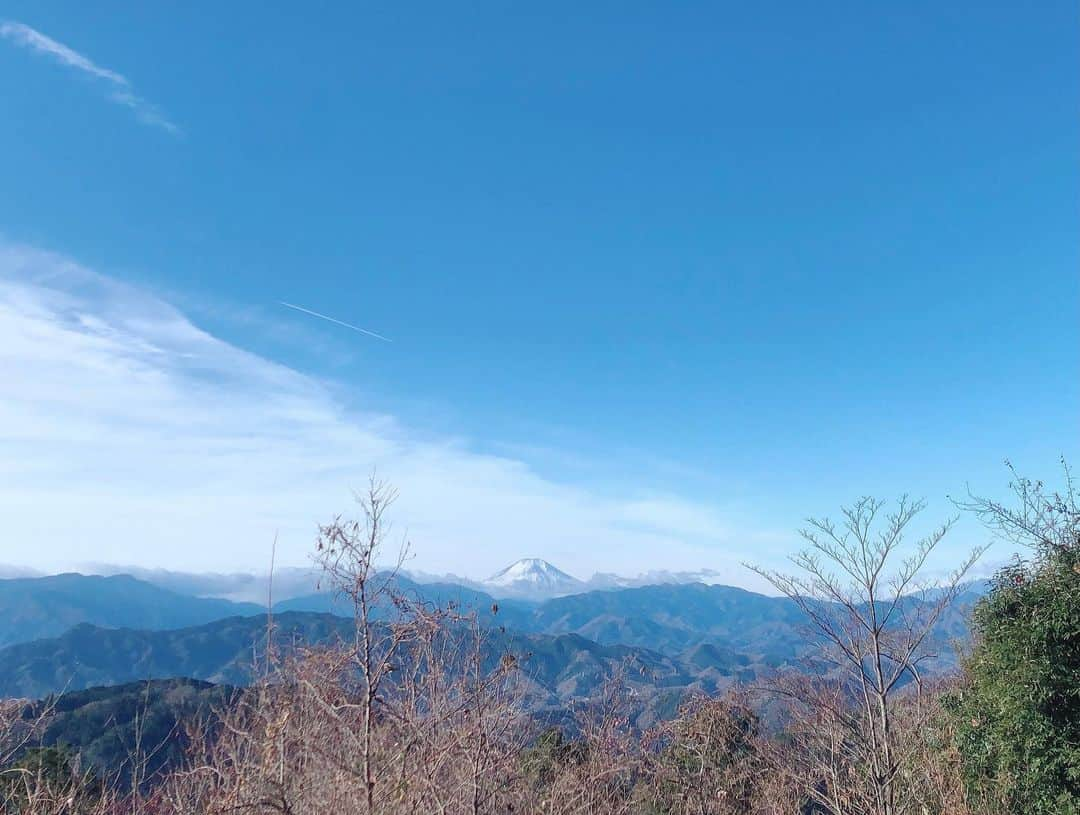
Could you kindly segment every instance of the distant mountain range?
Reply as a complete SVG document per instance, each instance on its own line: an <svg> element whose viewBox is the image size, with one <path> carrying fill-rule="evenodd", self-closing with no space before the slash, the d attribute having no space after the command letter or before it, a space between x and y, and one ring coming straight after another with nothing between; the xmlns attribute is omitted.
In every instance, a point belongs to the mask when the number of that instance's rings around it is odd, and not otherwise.
<svg viewBox="0 0 1080 815"><path fill-rule="evenodd" d="M433 583L463 585L482 590L496 597L508 597L536 601L599 590L641 587L651 585L675 585L695 583L718 584L722 582L721 573L710 569L674 572L665 570L655 570L631 577L599 572L587 580L581 580L564 572L545 560L538 558L525 558L515 562L483 581L474 581L454 575L435 576L417 572L406 572L407 576L416 583L424 584Z"/></svg>
<svg viewBox="0 0 1080 815"><path fill-rule="evenodd" d="M395 576L397 591L435 605L452 605L477 614L481 625L535 653L546 668L536 694L554 706L582 686L584 695L624 657L663 667L678 687L717 687L733 678L751 678L765 668L798 659L810 643L800 611L788 598L766 596L729 586L679 583L579 592L537 602L452 583L419 583L402 574ZM36 696L45 693L152 678L187 677L242 686L247 681L256 653L253 649L266 627L266 608L257 605L183 595L128 576L101 577L71 574L48 577L0 580L0 646L0 695ZM349 628L351 608L330 593L314 593L274 603L276 630L290 642L326 642ZM550 589L574 580L543 561L524 561L492 578L496 586L523 595L537 585ZM975 583L943 619L935 635L940 667L951 665L952 642L967 637L967 614L983 588Z"/></svg>
<svg viewBox="0 0 1080 815"><path fill-rule="evenodd" d="M106 627L133 627L149 629L167 629L196 625L239 614L255 614L265 612L258 605L211 598L192 597L176 593L126 575L105 577L70 573L35 578L25 577L0 580L0 646L60 635L75 625L86 622Z"/></svg>
<svg viewBox="0 0 1080 815"><path fill-rule="evenodd" d="M39 697L47 694L150 679L184 677L233 685L247 685L265 648L266 616L230 617L193 627L164 630L100 627L85 622L57 637L16 644L0 650L0 697ZM346 633L351 621L329 614L291 614L278 617L277 636L280 643L326 643Z"/></svg>
<svg viewBox="0 0 1080 815"><path fill-rule="evenodd" d="M315 593L319 580L319 571L313 567L279 567L274 570L272 586L268 575L242 572L224 573L207 572L201 573L101 563L89 563L76 570L87 574L108 576L127 575L176 593L197 597L214 598L265 605L271 592L275 601ZM8 576L0 573L0 577Z"/></svg>
<svg viewBox="0 0 1080 815"><path fill-rule="evenodd" d="M537 601L530 598L574 580L543 561L523 561L493 577L493 592L454 583L418 583L402 573L395 577L396 590L440 607L452 604L465 612L475 611L483 624L527 633L578 634L605 644L638 645L673 655L692 645L710 640L762 653L789 654L801 637L795 630L800 618L790 601L720 585L677 584L585 591ZM99 577L67 574L48 577L0 580L0 646L58 636L78 624L87 623L103 628L130 628L150 631L182 628L231 617L266 615L265 606L183 595L128 576ZM275 614L295 611L352 615L344 600L327 591L289 598L274 604Z"/></svg>
<svg viewBox="0 0 1080 815"><path fill-rule="evenodd" d="M417 584L452 584L476 589L497 597L514 597L535 602L567 594L597 590L688 583L722 584L731 581L733 577L711 569L688 571L655 570L633 576L620 575L609 572L598 572L586 580L580 580L537 558L527 558L510 565L496 574L521 574L522 580L509 580L509 585L503 585L494 575L486 580L475 580L452 574L439 575L406 568L401 574ZM242 573L199 573L90 562L77 570L89 575L113 576L127 575L175 593L197 597L222 599L265 605L270 589L268 574ZM320 574L312 567L280 567L274 570L272 594L276 602L315 593ZM0 564L0 579L20 577L42 577L40 573L13 565ZM537 573L559 574L559 579L549 581L533 579L530 574Z"/></svg>
<svg viewBox="0 0 1080 815"><path fill-rule="evenodd" d="M265 647L266 618L235 617L191 628L163 631L101 628L87 624L78 625L60 637L19 644L0 650L0 697L36 698L52 693L77 691L96 686L117 685L145 680L183 677L236 686L249 685ZM492 631L484 643L493 660L507 651L519 658L529 707L535 712L558 713L594 696L617 673L625 672L627 682L639 700L639 715L653 716L676 703L690 689L712 693L738 679L748 680L767 667L723 647L697 648L675 658L641 647L602 644L574 634L547 635ZM291 612L275 616L275 647L282 653L298 644L325 644L350 635L352 620L329 614Z"/></svg>

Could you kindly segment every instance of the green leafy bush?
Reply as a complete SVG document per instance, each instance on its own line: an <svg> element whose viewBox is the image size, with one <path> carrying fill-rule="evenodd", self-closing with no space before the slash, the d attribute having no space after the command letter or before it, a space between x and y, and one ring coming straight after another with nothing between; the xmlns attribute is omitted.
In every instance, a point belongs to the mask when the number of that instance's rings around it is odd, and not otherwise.
<svg viewBox="0 0 1080 815"><path fill-rule="evenodd" d="M1080 516L1070 478L1067 493L1047 493L1039 483L1019 479L1014 485L1020 500L1019 508L1007 508L985 500L977 503L974 508L1000 530L1034 550L1031 560L1017 560L998 574L991 591L975 609L974 620L977 641L967 667L967 685L947 702L953 715L968 789L973 800L1003 800L1002 811L1032 815L1077 815L1080 811Z"/></svg>

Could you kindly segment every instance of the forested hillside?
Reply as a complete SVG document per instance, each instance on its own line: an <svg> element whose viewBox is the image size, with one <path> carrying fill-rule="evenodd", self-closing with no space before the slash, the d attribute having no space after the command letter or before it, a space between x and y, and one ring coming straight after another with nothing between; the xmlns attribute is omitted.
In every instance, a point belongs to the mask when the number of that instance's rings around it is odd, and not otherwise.
<svg viewBox="0 0 1080 815"><path fill-rule="evenodd" d="M127 627L147 629L166 629L197 625L233 615L258 613L258 605L208 598L199 598L175 593L125 575L105 577L74 574L61 574L48 577L0 580L0 646L57 636L74 626L85 622L104 627Z"/></svg>

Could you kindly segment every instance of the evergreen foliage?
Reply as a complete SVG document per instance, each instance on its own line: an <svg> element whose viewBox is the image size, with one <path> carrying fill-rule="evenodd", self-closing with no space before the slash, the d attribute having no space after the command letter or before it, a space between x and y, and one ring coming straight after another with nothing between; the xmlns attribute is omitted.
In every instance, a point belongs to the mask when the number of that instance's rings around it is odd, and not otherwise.
<svg viewBox="0 0 1080 815"><path fill-rule="evenodd" d="M1004 812L1034 815L1077 815L1080 811L1080 514L1067 468L1065 493L1048 493L1040 483L1017 478L1014 485L1019 500L1016 508L979 500L972 505L994 527L1032 550L1030 559L1015 561L998 573L991 592L974 610L977 643L968 664L965 687L946 702L954 715L967 786L974 800L1004 799Z"/></svg>

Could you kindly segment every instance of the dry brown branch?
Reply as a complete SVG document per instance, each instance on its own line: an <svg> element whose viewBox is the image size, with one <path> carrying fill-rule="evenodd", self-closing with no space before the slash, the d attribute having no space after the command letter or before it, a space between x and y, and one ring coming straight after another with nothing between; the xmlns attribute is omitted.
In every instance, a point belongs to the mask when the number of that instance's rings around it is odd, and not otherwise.
<svg viewBox="0 0 1080 815"><path fill-rule="evenodd" d="M809 795L834 815L901 815L912 810L913 801L897 794L896 778L913 746L894 726L895 700L907 683L919 690L923 684L921 665L930 658L929 645L936 625L958 593L964 576L984 551L977 548L950 576L934 586L920 580L928 558L951 528L949 521L915 542L904 556L906 530L925 504L904 497L894 511L882 514L884 503L867 497L842 510L843 520L839 525L827 519L810 519L801 534L809 546L791 559L800 572L793 575L750 566L804 611L817 641L815 679L781 678L775 691L795 702L797 740L814 762L801 779Z"/></svg>

